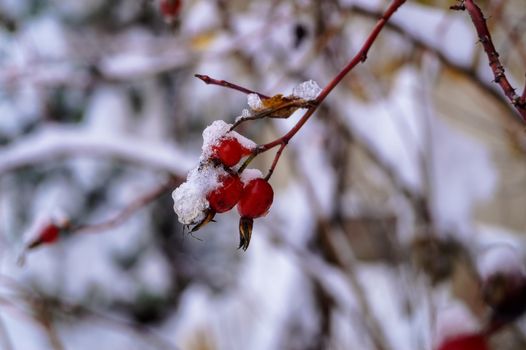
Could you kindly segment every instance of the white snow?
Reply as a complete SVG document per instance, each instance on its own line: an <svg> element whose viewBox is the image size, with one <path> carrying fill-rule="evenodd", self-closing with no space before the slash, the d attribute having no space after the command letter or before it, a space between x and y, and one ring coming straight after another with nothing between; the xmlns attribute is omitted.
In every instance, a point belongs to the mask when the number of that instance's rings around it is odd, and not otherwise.
<svg viewBox="0 0 526 350"><path fill-rule="evenodd" d="M486 280L493 275L500 274L521 276L526 276L526 269L524 257L518 249L518 247L502 243L500 244L495 244L489 247L483 252L477 256L477 268L480 275L483 280Z"/></svg>
<svg viewBox="0 0 526 350"><path fill-rule="evenodd" d="M254 179L261 178L263 177L262 173L259 169L251 168L247 168L242 172L240 176L240 180L246 185L249 182Z"/></svg>
<svg viewBox="0 0 526 350"><path fill-rule="evenodd" d="M475 317L469 310L466 305L460 302L452 302L448 307L438 310L436 320L436 328L433 337L433 342L435 346L439 346L444 341L465 334L472 334L480 329L480 325L478 321Z"/></svg>
<svg viewBox="0 0 526 350"><path fill-rule="evenodd" d="M202 153L200 159L201 161L205 161L209 159L213 152L212 147L217 146L222 138L235 138L244 148L248 149L252 149L256 147L256 144L251 140L243 136L235 131L229 131L232 125L233 124L228 124L222 120L216 120L203 131L203 140Z"/></svg>
<svg viewBox="0 0 526 350"><path fill-rule="evenodd" d="M252 114L250 110L248 109L243 109L241 113L242 114L237 117L236 116L235 122L238 122L243 119L252 116Z"/></svg>
<svg viewBox="0 0 526 350"><path fill-rule="evenodd" d="M175 189L172 194L174 202L174 210L182 224L189 225L199 223L205 216L205 212L209 207L209 203L206 197L208 193L217 187L219 176L228 174L220 167L215 167L207 163L197 167L190 171L185 182Z"/></svg>
<svg viewBox="0 0 526 350"><path fill-rule="evenodd" d="M309 80L304 82L303 82L293 88L292 95L299 98L306 100L314 100L319 95L322 90L317 83L313 80Z"/></svg>
<svg viewBox="0 0 526 350"><path fill-rule="evenodd" d="M183 154L179 148L167 142L144 141L136 137L113 133L111 137L85 128L77 127L51 125L47 127L42 127L36 132L28 135L0 149L0 174L8 172L21 167L37 164L68 155L85 156L112 157L142 164L148 164L155 168L166 170L180 176L187 172L192 162L190 156Z"/></svg>
<svg viewBox="0 0 526 350"><path fill-rule="evenodd" d="M263 108L263 103L259 95L258 95L254 93L247 95L247 102L252 111L257 111Z"/></svg>

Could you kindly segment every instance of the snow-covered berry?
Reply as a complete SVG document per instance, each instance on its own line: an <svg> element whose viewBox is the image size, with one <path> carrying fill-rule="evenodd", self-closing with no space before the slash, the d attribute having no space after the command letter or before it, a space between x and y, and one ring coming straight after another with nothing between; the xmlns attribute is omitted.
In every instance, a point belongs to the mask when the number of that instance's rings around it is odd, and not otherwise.
<svg viewBox="0 0 526 350"><path fill-rule="evenodd" d="M212 147L213 158L218 160L227 167L231 167L236 165L240 161L242 157L248 155L251 151L243 146L236 138L232 138L228 137L220 140L218 144Z"/></svg>

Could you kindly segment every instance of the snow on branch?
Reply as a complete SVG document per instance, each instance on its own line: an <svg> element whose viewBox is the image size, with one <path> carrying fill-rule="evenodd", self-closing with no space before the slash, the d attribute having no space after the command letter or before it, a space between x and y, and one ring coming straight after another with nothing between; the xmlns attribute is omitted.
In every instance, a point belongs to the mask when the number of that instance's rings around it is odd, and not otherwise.
<svg viewBox="0 0 526 350"><path fill-rule="evenodd" d="M111 135L111 137L80 128L60 126L50 126L42 129L0 149L0 175L23 167L32 166L54 159L68 157L85 156L108 157L142 165L172 173L173 175L184 176L193 165L193 159L179 151L174 145L167 142L153 142L126 135Z"/></svg>

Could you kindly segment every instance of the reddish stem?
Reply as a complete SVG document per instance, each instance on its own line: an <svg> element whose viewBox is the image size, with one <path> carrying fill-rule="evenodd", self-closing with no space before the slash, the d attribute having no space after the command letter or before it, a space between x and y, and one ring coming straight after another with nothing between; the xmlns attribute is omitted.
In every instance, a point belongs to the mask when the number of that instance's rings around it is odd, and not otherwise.
<svg viewBox="0 0 526 350"><path fill-rule="evenodd" d="M480 8L475 4L473 0L466 0L461 4L452 9L467 10L476 29L479 39L483 46L489 61L489 65L494 75L494 80L501 88L506 96L514 106L522 118L523 122L526 122L526 106L524 98L519 97L506 77L505 70L499 58L499 55L495 48L484 16Z"/></svg>
<svg viewBox="0 0 526 350"><path fill-rule="evenodd" d="M268 99L270 97L268 96L263 94L246 88L236 84L234 84L224 80L219 80L212 78L207 75L195 74L194 76L199 79L203 81L205 84L210 85L216 85L232 89L247 94L253 94L251 93L257 94L260 98L264 99Z"/></svg>
<svg viewBox="0 0 526 350"><path fill-rule="evenodd" d="M276 167L282 153L287 144L286 142L283 142L277 152L275 156L272 164L266 176L265 175L265 180L269 180L273 173L275 168Z"/></svg>
<svg viewBox="0 0 526 350"><path fill-rule="evenodd" d="M289 132L279 139L258 147L257 153L264 152L272 148L282 144L287 144L290 139L296 134L312 115L329 94L354 67L360 63L364 63L367 58L367 55L372 45L387 22L400 6L404 4L406 0L394 0L382 16L378 21L366 40L363 46L359 51L350 61L329 83L321 92L316 99L314 105L310 108L307 111L294 127Z"/></svg>
<svg viewBox="0 0 526 350"><path fill-rule="evenodd" d="M170 190L176 185L180 184L182 180L175 178L171 178L165 183L154 188L133 201L126 207L116 215L110 219L101 223L79 226L71 229L70 233L99 233L113 228L121 224L130 218L134 214L142 208L146 206Z"/></svg>

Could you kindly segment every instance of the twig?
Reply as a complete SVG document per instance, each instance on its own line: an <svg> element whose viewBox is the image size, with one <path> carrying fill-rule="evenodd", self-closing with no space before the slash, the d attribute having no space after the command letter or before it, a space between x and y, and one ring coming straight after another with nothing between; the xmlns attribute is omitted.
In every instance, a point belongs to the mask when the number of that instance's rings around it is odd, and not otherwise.
<svg viewBox="0 0 526 350"><path fill-rule="evenodd" d="M272 164L266 176L265 175L265 180L267 180L268 181L272 175L277 164L284 149L287 145L287 143L285 142L283 143L282 143L275 156Z"/></svg>
<svg viewBox="0 0 526 350"><path fill-rule="evenodd" d="M275 107L269 108L264 109L252 115L238 118L235 122L230 129L230 131L234 130L238 126L245 121L263 119L263 118L280 119L287 119L292 113L294 111L301 108L309 108L314 106L316 102L308 100L298 99L293 99L289 101L285 102ZM283 112L280 114L277 112Z"/></svg>
<svg viewBox="0 0 526 350"><path fill-rule="evenodd" d="M246 94L257 94L260 98L264 99L268 99L270 97L268 96L263 94L246 88L236 84L223 80L219 80L212 78L207 75L195 74L194 76L199 79L203 81L205 84L210 85L216 85L228 88L239 91Z"/></svg>
<svg viewBox="0 0 526 350"><path fill-rule="evenodd" d="M130 218L133 214L153 201L165 193L170 190L180 182L180 180L176 178L171 178L169 181L151 190L135 200L115 216L112 218L104 222L96 224L79 226L71 230L72 233L95 233L105 231L121 224Z"/></svg>
<svg viewBox="0 0 526 350"><path fill-rule="evenodd" d="M479 39L482 44L488 58L490 67L494 76L494 82L500 86L506 96L513 105L526 124L526 105L525 100L518 96L514 89L506 77L505 70L499 58L499 54L496 50L486 23L486 20L480 8L475 4L473 0L463 0L460 5L451 6L451 9L456 10L467 10L476 29Z"/></svg>

